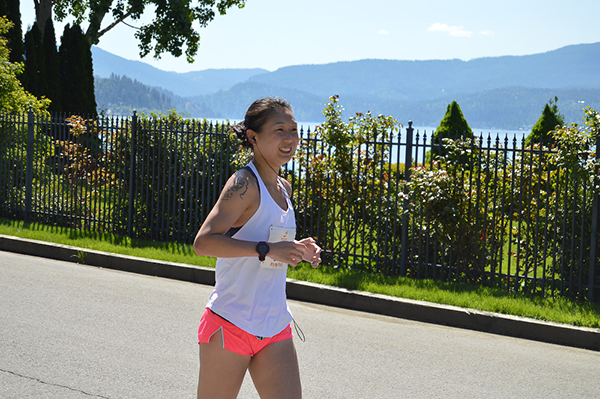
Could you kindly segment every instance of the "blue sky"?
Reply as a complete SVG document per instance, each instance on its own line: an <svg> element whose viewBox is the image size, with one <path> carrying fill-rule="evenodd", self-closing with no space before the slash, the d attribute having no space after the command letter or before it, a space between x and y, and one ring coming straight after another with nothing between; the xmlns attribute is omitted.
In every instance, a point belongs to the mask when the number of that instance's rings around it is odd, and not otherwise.
<svg viewBox="0 0 600 399"><path fill-rule="evenodd" d="M454 0L371 0L367 1L345 0L248 0L244 9L232 9L224 16L219 16L206 28L199 29L201 37L200 49L195 62L189 65L183 56L179 59L165 55L159 60L148 57L141 60L163 70L183 72L213 68L263 68L271 70L290 65L316 64L372 58L406 60L455 59L469 60L473 58L541 53L574 44L600 42L600 0ZM140 60L133 28L119 26L102 37L98 47L128 59ZM34 21L33 0L21 0L21 7L24 29ZM58 37L62 32L62 25L57 25ZM139 25L139 21L129 20L130 25Z"/></svg>

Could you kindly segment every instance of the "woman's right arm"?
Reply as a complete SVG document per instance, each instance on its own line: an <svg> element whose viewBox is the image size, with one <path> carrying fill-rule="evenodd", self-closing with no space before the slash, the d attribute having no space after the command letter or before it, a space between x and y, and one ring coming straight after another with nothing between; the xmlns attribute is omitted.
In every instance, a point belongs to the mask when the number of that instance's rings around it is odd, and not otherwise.
<svg viewBox="0 0 600 399"><path fill-rule="evenodd" d="M215 205L200 228L194 240L194 252L198 255L211 256L221 258L236 258L258 256L256 249L257 241L244 241L229 237L224 234L231 228L244 225L258 209L260 202L260 195L256 181L249 172L242 169L229 178ZM274 259L295 266L309 253L307 246L299 241L281 241L274 243L269 243L270 248L269 256Z"/></svg>
<svg viewBox="0 0 600 399"><path fill-rule="evenodd" d="M256 180L246 170L239 170L227 182L217 202L202 225L195 238L193 247L196 254L200 255L225 258L242 257L254 257L258 256L256 249L257 242L238 240L224 235L230 228L244 225L256 211L260 203L260 196ZM307 246L299 241L282 241L275 243L269 243L270 249L269 256L274 259L295 266L309 253Z"/></svg>
<svg viewBox="0 0 600 399"><path fill-rule="evenodd" d="M247 171L239 170L228 180L217 202L202 225L194 240L194 252L199 255L218 257L240 257L256 255L255 243L237 240L224 235L231 227L243 225L258 208L259 200L259 195L257 186Z"/></svg>

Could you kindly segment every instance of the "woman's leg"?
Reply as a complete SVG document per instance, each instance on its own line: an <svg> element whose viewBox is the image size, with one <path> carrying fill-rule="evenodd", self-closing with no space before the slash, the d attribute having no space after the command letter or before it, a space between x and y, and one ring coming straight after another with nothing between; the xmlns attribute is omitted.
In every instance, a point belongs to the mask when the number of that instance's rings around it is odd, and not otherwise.
<svg viewBox="0 0 600 399"><path fill-rule="evenodd" d="M238 354L224 349L222 331L217 331L211 338L209 342L199 344L200 350L200 366L198 388L198 399L235 399L238 394L251 358L251 357Z"/></svg>
<svg viewBox="0 0 600 399"><path fill-rule="evenodd" d="M286 340L270 344L253 356L248 369L261 399L278 399L282 398L291 399L300 399L302 396L298 362L295 347L292 339Z"/></svg>

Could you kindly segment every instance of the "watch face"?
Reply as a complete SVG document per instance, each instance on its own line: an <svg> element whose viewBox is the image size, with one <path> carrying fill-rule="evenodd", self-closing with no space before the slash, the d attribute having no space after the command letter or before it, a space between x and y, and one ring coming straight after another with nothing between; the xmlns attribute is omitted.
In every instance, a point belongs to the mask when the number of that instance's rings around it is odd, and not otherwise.
<svg viewBox="0 0 600 399"><path fill-rule="evenodd" d="M268 252L269 248L270 247L266 244L259 244L257 247L257 252L259 252L261 254L266 254Z"/></svg>

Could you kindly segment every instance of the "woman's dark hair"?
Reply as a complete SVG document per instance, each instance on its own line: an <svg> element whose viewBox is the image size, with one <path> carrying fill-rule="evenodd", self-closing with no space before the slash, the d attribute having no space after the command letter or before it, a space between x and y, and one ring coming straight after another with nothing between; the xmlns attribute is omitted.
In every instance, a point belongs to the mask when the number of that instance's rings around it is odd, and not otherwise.
<svg viewBox="0 0 600 399"><path fill-rule="evenodd" d="M260 132L264 125L274 112L293 111L293 108L287 100L281 98L271 97L255 100L248 109L245 115L244 121L240 122L230 128L241 141L241 146L245 148L252 148L252 144L250 143L246 134L247 130L252 130L256 132Z"/></svg>

